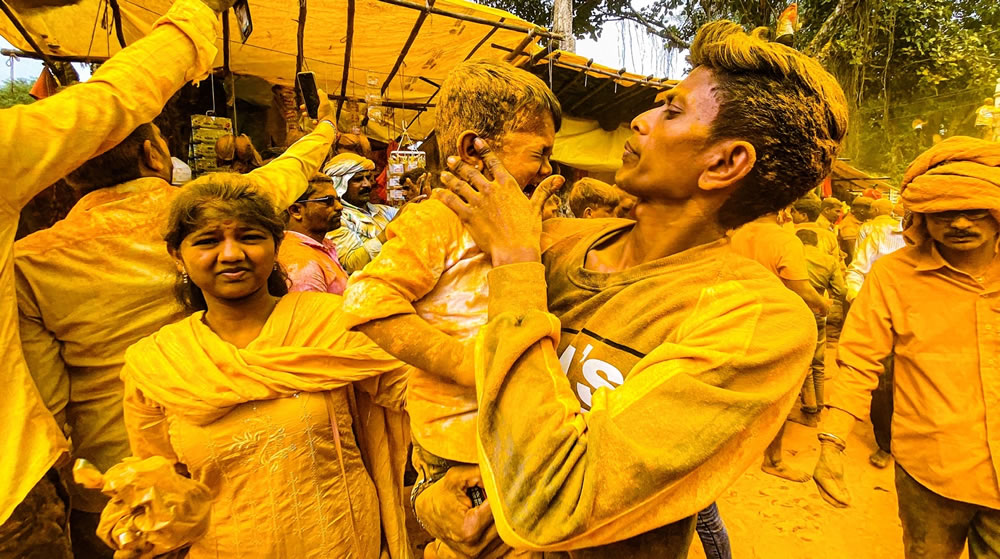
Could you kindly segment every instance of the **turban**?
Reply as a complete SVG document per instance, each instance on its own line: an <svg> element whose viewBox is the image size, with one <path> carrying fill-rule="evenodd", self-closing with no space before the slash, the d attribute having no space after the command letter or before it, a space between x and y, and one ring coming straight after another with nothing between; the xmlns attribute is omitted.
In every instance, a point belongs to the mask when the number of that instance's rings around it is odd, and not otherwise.
<svg viewBox="0 0 1000 559"><path fill-rule="evenodd" d="M916 158L907 168L902 182L901 199L905 209L912 213L912 217L905 226L904 235L909 244L920 245L928 238L922 214L950 211L982 209L989 210L1000 223L1000 143L967 137L952 137L940 142Z"/></svg>
<svg viewBox="0 0 1000 559"><path fill-rule="evenodd" d="M366 171L373 171L376 165L370 160L354 153L342 153L330 160L322 171L333 180L335 189L339 197L343 197L347 189L348 183L356 174Z"/></svg>

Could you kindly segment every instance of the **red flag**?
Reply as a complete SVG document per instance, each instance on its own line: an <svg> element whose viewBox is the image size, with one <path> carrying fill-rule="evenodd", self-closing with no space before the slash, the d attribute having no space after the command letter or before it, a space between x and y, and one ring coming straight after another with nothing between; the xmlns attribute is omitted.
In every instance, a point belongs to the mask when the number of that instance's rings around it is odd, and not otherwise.
<svg viewBox="0 0 1000 559"><path fill-rule="evenodd" d="M47 67L43 67L42 71L29 93L34 99L39 100L53 95L57 92L58 84L56 80L49 71Z"/></svg>

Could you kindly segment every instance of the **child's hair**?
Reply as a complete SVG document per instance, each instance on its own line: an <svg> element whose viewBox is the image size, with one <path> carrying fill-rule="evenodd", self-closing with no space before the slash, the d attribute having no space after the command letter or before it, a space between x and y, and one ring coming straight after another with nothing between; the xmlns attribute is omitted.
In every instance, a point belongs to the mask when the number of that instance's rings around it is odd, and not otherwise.
<svg viewBox="0 0 1000 559"><path fill-rule="evenodd" d="M438 148L442 169L446 157L456 154L457 142L464 131L471 130L490 143L494 149L501 148L503 137L547 115L552 117L556 132L561 128L562 109L555 95L541 79L526 71L507 63L487 60L472 60L460 64L451 70L442 83L436 109Z"/></svg>
<svg viewBox="0 0 1000 559"><path fill-rule="evenodd" d="M594 178L584 177L575 182L568 196L567 203L574 216L578 218L584 217L584 213L587 208L605 208L613 213L621 198L619 193L613 186Z"/></svg>

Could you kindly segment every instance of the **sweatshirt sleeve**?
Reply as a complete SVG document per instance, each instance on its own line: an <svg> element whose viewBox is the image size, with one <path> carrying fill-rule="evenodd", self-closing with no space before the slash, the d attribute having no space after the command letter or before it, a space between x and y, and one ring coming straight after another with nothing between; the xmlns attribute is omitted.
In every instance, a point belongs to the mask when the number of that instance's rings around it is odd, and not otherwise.
<svg viewBox="0 0 1000 559"><path fill-rule="evenodd" d="M199 0L177 0L165 16L157 21L148 35L114 55L86 82L74 85L55 95L28 105L18 105L1 111L0 143L17 148L4 150L1 156L6 182L0 190L0 199L17 211L36 194L90 159L115 146L140 125L151 121L163 108L168 99L186 82L203 78L210 69L217 51L215 44L218 16Z"/></svg>
<svg viewBox="0 0 1000 559"><path fill-rule="evenodd" d="M410 207L388 225L386 232L388 240L378 255L362 270L351 277L345 294L344 309L349 327L353 329L362 324L400 314L416 313L412 303L422 298L436 286L447 265L450 252L454 252L462 233L462 225L455 214L437 200L429 200Z"/></svg>
<svg viewBox="0 0 1000 559"><path fill-rule="evenodd" d="M803 303L779 286L755 292L734 281L702 288L697 307L679 329L675 341L663 343L637 363L617 390L597 389L589 412L583 413L555 354L561 323L545 310L546 289L543 266L533 263L497 267L490 274L490 320L479 335L476 360L479 410L477 446L484 484L501 537L513 547L537 550L569 550L608 544L687 518L710 504L759 457L778 431L797 395L815 347L815 320Z"/></svg>
<svg viewBox="0 0 1000 559"><path fill-rule="evenodd" d="M337 136L337 132L333 126L324 122L318 125L314 131L298 140L281 155L269 163L247 174L258 186L262 190L271 196L276 208L283 210L293 203L306 191L309 179L315 174L329 153L330 146Z"/></svg>

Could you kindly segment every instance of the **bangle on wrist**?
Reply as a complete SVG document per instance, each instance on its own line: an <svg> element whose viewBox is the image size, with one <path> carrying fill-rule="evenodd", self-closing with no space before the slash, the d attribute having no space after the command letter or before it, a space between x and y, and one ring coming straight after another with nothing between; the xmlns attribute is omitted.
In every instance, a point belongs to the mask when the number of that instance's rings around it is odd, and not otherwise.
<svg viewBox="0 0 1000 559"><path fill-rule="evenodd" d="M421 494L431 485L437 482L440 478L435 479L422 479L417 481L411 489L410 502L414 516L421 528L425 531L427 531L426 527L422 522L416 508L416 501L420 494Z"/></svg>
<svg viewBox="0 0 1000 559"><path fill-rule="evenodd" d="M846 450L846 442L841 438L831 433L820 433L816 436L821 443L827 443L831 444L835 447L842 452Z"/></svg>

